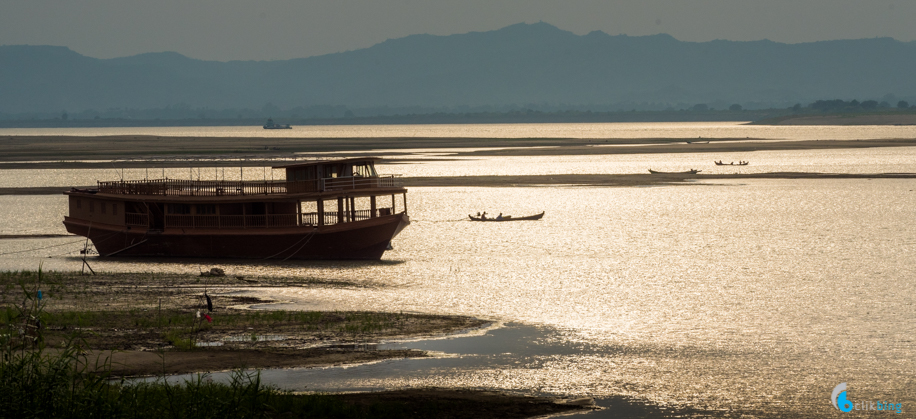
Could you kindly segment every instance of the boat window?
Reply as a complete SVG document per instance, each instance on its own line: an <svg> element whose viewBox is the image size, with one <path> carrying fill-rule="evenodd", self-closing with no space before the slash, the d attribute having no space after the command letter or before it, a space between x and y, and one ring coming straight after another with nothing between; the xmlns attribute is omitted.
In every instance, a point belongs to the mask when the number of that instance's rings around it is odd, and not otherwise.
<svg viewBox="0 0 916 419"><path fill-rule="evenodd" d="M361 210L365 210L367 211L371 209L371 197L355 197L353 201L354 205L353 209L358 211Z"/></svg>
<svg viewBox="0 0 916 419"><path fill-rule="evenodd" d="M112 215L115 215L115 217L118 213L118 205L117 203L113 203L112 206Z"/></svg>
<svg viewBox="0 0 916 419"><path fill-rule="evenodd" d="M168 214L189 214L191 213L189 204L168 204Z"/></svg>
<svg viewBox="0 0 916 419"><path fill-rule="evenodd" d="M93 213L94 211L94 201L89 201L89 212Z"/></svg>
<svg viewBox="0 0 916 419"><path fill-rule="evenodd" d="M216 206L212 204L200 204L196 206L196 214L201 215L216 215Z"/></svg>
<svg viewBox="0 0 916 419"><path fill-rule="evenodd" d="M338 202L335 198L330 200L325 200L323 204L323 206L325 214L333 214L338 212Z"/></svg>
<svg viewBox="0 0 916 419"><path fill-rule="evenodd" d="M107 204L104 202L102 202L100 206L101 206L101 212L102 214L106 214L106 212Z"/></svg>
<svg viewBox="0 0 916 419"><path fill-rule="evenodd" d="M76 204L76 208L78 209L81 209L81 199L77 199L75 200Z"/></svg>
<svg viewBox="0 0 916 419"><path fill-rule="evenodd" d="M300 204L300 211L305 214L310 213L317 213L318 211L317 201L301 201Z"/></svg>

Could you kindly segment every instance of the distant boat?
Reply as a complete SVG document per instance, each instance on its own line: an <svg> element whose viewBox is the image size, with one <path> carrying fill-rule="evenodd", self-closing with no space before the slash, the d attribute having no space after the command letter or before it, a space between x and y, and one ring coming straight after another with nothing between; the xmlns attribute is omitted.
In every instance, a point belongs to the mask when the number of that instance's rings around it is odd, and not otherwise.
<svg viewBox="0 0 916 419"><path fill-rule="evenodd" d="M269 118L263 127L265 129L292 129L292 128L289 124L283 125L275 123L272 119L273 118Z"/></svg>
<svg viewBox="0 0 916 419"><path fill-rule="evenodd" d="M679 172L671 172L657 171L650 169L649 168L649 172L652 174L679 174L677 175L685 174L696 174L702 170L700 170L692 169L687 171Z"/></svg>
<svg viewBox="0 0 916 419"><path fill-rule="evenodd" d="M740 161L737 163L732 162L730 163L724 163L721 161L714 161L715 165L720 166L728 165L733 166L744 166L749 164L749 162L745 161Z"/></svg>
<svg viewBox="0 0 916 419"><path fill-rule="evenodd" d="M470 220L473 221L495 222L510 221L534 220L538 220L543 217L545 212L534 215L522 217L502 216L501 218L497 217L487 218L480 217L476 217L469 215Z"/></svg>

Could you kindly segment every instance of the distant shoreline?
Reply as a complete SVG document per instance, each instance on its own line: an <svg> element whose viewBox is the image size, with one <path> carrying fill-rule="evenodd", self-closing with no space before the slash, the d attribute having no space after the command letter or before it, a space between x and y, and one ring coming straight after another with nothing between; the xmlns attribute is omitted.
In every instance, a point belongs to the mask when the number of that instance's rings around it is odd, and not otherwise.
<svg viewBox="0 0 916 419"><path fill-rule="evenodd" d="M597 112L587 111L536 111L528 109L515 111L459 113L431 113L317 118L285 117L281 116L274 118L275 122L289 125L293 127L371 125L417 125L514 124L565 123L653 123L676 122L744 122L754 125L916 125L916 111L908 109L854 112L838 112L828 113L772 108L768 109L744 110L641 110ZM267 118L208 118L142 119L120 118L78 119L63 119L59 117L44 119L0 119L0 129L92 128L151 128L174 127L241 127L262 128Z"/></svg>
<svg viewBox="0 0 916 419"><path fill-rule="evenodd" d="M916 113L901 113L899 114L839 114L817 115L791 115L765 119L759 121L751 122L750 125L801 125L818 126L833 125L846 126L869 125L916 125Z"/></svg>
<svg viewBox="0 0 916 419"><path fill-rule="evenodd" d="M459 113L424 113L418 114L312 118L285 117L274 115L273 120L278 123L300 126L359 125L418 125L441 124L503 124L526 123L599 123L632 122L740 122L758 120L784 114L785 110L766 109L762 110L743 110L739 111L721 110L618 111L604 112L580 111L564 111L546 112L527 109L518 111ZM153 127L230 126L244 126L258 128L263 126L267 118L203 118L157 119L106 118L92 119L0 119L0 128L102 128L113 127L128 128Z"/></svg>

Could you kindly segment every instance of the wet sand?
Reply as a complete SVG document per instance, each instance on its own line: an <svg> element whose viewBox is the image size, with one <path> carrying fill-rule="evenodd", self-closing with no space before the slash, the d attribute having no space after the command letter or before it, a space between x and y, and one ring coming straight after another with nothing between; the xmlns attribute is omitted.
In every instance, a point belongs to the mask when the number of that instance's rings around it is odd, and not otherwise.
<svg viewBox="0 0 916 419"><path fill-rule="evenodd" d="M490 321L462 316L441 316L401 313L343 312L279 312L248 309L253 305L263 307L275 301L235 296L237 292L255 288L287 287L355 287L364 285L310 278L292 278L128 273L85 275L78 273L45 272L39 285L35 274L0 273L0 289L8 290L0 295L0 306L31 305L18 288L21 283L32 295L38 288L43 291L42 337L52 354L64 341L76 339L83 349L83 360L93 369L105 369L115 376L150 376L245 369L327 366L372 362L388 359L429 356L426 352L410 349L378 349L375 344L383 340L439 336L484 327ZM421 388L389 391L336 395L343 403L370 407L384 405L395 411L414 412L413 417L442 417L443 412L449 412L448 417L486 418L531 417L595 408L591 398L536 397L498 392L464 389ZM659 411L655 406L619 397L614 402L622 408L643 412ZM191 347L179 348L176 339L188 336ZM213 323L203 321L196 313L212 316ZM199 346L195 343L218 342L219 346ZM204 292L211 298L212 310L207 305Z"/></svg>
<svg viewBox="0 0 916 419"><path fill-rule="evenodd" d="M770 173L738 174L648 174L569 174L547 175L490 176L424 177L404 177L399 179L405 187L497 187L562 185L618 187L649 186L667 184L688 184L693 181L737 179L858 179L897 178L916 178L916 173L884 173L862 174L794 172L772 172ZM65 187L26 187L22 188L0 188L0 195L58 195L70 189ZM94 188L94 186L81 186L80 188Z"/></svg>
<svg viewBox="0 0 916 419"><path fill-rule="evenodd" d="M122 167L152 167L147 159L160 159L167 156L226 158L249 158L243 165L260 166L288 153L328 153L358 151L395 159L415 149L484 148L457 152L461 156L620 154L677 153L916 146L916 139L844 141L771 141L756 139L711 140L703 144L689 144L683 139L639 139L623 140L549 139L388 138L376 139L198 138L120 136L116 137L0 137L0 142L9 153L0 156L0 168L15 169L112 167L110 162L76 162L72 160L139 159L117 163ZM148 375L216 371L242 367L251 368L293 367L371 362L385 359L428 356L419 350L377 350L373 344L381 340L453 333L486 325L488 321L466 317L399 314L401 321L374 331L346 333L329 329L309 331L279 323L254 331L248 323L227 327L210 327L194 333L198 342L223 342L223 346L180 350L163 336L164 331L147 325L147 333L138 333L140 326L122 325L101 322L87 327L96 335L89 356L111 357L113 372L122 375ZM124 319L132 313L142 316L163 309L189 316L201 308L200 297L206 288L214 298L216 317L246 310L252 304L265 304L271 301L251 301L232 296L232 292L254 287L349 287L357 284L320 282L307 278L263 278L176 276L141 273L83 276L72 273L57 283L57 289L48 288L48 308L62 311L108 313L107 319ZM647 174L591 175L417 177L403 179L405 186L502 186L583 185L619 187L688 183L695 180L762 178L915 178L916 174L855 174L785 173L702 175L653 175ZM473 417L481 417L485 397L510 406L503 410L493 409L489 417L509 417L512 412L528 412L519 417L557 412L552 401L473 391L430 389L351 396L355 398L392 397L421 402L427 398L460 400ZM0 194L58 194L70 188L40 187L36 188L0 188ZM225 340L229 336L282 335L286 338L277 341L253 339ZM385 319L393 313L349 313ZM188 160L167 162L175 166L188 166ZM542 406L530 412L518 407L523 405ZM57 329L58 338L74 329ZM238 166L238 161L208 164ZM662 414L654 410L643 414L650 417ZM348 313L331 313L344 318ZM631 403L621 397L621 405ZM334 323L345 328L347 323Z"/></svg>
<svg viewBox="0 0 916 419"><path fill-rule="evenodd" d="M303 158L315 153L324 156L352 156L356 153L392 157L402 156L416 149L477 149L473 150L455 150L457 156L495 156L629 154L714 152L738 152L747 151L916 146L916 139L864 140L779 141L745 138L708 139L658 138L616 139L530 138L509 139L493 138L281 138L199 137L110 136L96 137L58 136L1 136L0 143L5 152L0 156L0 168L111 168L113 163L98 160L135 159L117 162L118 167L186 167L190 164L197 166L262 166L272 164L269 159L286 158L297 152ZM239 159L243 161L216 162L211 159Z"/></svg>
<svg viewBox="0 0 916 419"><path fill-rule="evenodd" d="M58 322L48 321L45 338L52 347L77 333L95 358L110 359L112 374L134 376L214 371L241 368L295 367L360 363L385 359L428 356L423 351L375 349L376 343L385 340L443 335L483 327L491 321L461 316L442 316L402 313L340 312L316 312L305 315L270 316L261 311L248 310L251 305L263 306L276 302L232 295L238 292L254 289L301 287L359 287L364 285L310 278L250 278L235 276L170 275L147 273L100 273L96 275L50 272L43 275L44 310L57 316ZM23 277L12 273L2 275L0 287L9 291L0 296L0 305L17 304L22 296L15 284ZM69 319L79 315L86 321L73 325ZM212 312L208 307L203 296L206 291L211 298ZM214 322L204 321L198 314L211 316ZM200 346L214 343L219 346Z"/></svg>

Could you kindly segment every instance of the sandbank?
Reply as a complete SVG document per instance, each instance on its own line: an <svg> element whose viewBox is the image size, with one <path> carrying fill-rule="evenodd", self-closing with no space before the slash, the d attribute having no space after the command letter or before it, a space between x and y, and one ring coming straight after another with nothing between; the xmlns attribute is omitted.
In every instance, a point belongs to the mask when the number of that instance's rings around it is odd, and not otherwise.
<svg viewBox="0 0 916 419"><path fill-rule="evenodd" d="M96 357L110 358L112 374L132 376L217 371L239 368L295 367L360 363L394 358L425 357L425 352L408 350L380 350L374 344L384 340L443 335L482 327L492 322L471 317L397 313L353 312L293 312L282 315L272 312L248 310L252 304L264 308L275 301L236 296L246 290L297 287L358 287L367 285L307 278L251 278L229 275L223 276L175 275L144 273L100 273L96 275L73 273L44 272L42 283L44 310L52 316L46 325L45 340L52 347L77 333ZM15 283L26 278L16 273L0 274L0 287L9 291L0 296L0 305L19 304L22 296ZM212 312L207 306L203 296L206 291L211 298ZM211 316L212 323L195 316L199 313ZM75 315L83 320L71 320Z"/></svg>
<svg viewBox="0 0 916 419"><path fill-rule="evenodd" d="M580 155L677 153L738 152L765 150L794 150L916 146L916 138L892 139L779 141L748 138L691 139L673 138L597 139L561 138L279 138L114 136L87 137L73 136L1 136L0 142L5 152L0 157L0 169L81 168L106 168L250 166L269 166L276 163L273 159L299 156L304 158L317 156L332 157L362 155L373 155L390 158L416 157L411 154L416 149L444 151L465 157L485 156ZM110 160L119 160L115 166Z"/></svg>

